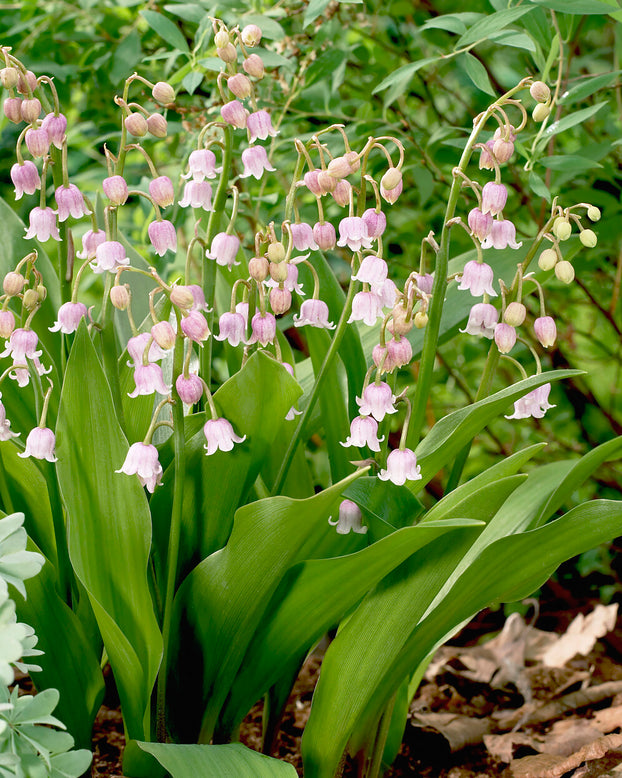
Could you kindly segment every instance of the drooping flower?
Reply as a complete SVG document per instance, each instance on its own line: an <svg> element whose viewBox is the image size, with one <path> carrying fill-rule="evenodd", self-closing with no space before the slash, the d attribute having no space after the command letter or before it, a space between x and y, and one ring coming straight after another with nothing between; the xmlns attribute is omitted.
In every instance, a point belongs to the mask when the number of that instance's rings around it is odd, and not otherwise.
<svg viewBox="0 0 622 778"><path fill-rule="evenodd" d="M302 285L298 283L298 279L299 271L297 266L293 261L287 262L287 277L283 283L284 288L291 292L295 292L300 295L304 296ZM265 281L265 285L269 288L273 288L279 285L277 282L270 278Z"/></svg>
<svg viewBox="0 0 622 778"><path fill-rule="evenodd" d="M140 395L149 395L155 392L165 396L171 393L171 386L164 383L162 368L155 363L150 362L147 364L138 364L134 366L134 373L135 389L127 396L134 398Z"/></svg>
<svg viewBox="0 0 622 778"><path fill-rule="evenodd" d="M380 443L384 440L384 436L378 439L378 423L375 418L369 415L362 415L352 420L350 428L350 436L346 438L346 442L340 442L341 446L348 447L352 446L359 447L368 446L371 450L376 452L380 451Z"/></svg>
<svg viewBox="0 0 622 778"><path fill-rule="evenodd" d="M34 330L21 328L18 328L13 330L8 341L5 344L5 350L0 354L0 358L11 356L13 360L14 364L24 364L26 358L33 359L40 357L42 353L41 349L37 351L38 339L37 333Z"/></svg>
<svg viewBox="0 0 622 778"><path fill-rule="evenodd" d="M87 308L85 304L80 302L67 302L60 306L55 324L48 329L53 332L60 331L65 334L69 334L76 331L82 318L86 317L87 313Z"/></svg>
<svg viewBox="0 0 622 778"><path fill-rule="evenodd" d="M25 451L17 454L23 458L31 456L40 460L44 459L50 462L58 461L55 455L55 437L54 433L51 429L42 427L35 427L27 436Z"/></svg>
<svg viewBox="0 0 622 778"><path fill-rule="evenodd" d="M556 325L554 319L549 316L544 316L542 317L538 317L534 322L534 332L541 345L545 348L554 345L557 334Z"/></svg>
<svg viewBox="0 0 622 778"><path fill-rule="evenodd" d="M335 527L338 534L347 534L351 531L358 534L366 534L368 530L367 526L362 525L362 516L360 508L353 501L345 499L340 503L338 519L333 521L331 516L327 521L330 525Z"/></svg>
<svg viewBox="0 0 622 778"><path fill-rule="evenodd" d="M124 247L119 241L104 241L95 248L95 260L89 264L95 274L99 274L107 271L116 272L120 267L130 265L130 260Z"/></svg>
<svg viewBox="0 0 622 778"><path fill-rule="evenodd" d="M160 176L149 182L148 190L150 195L159 207L164 208L174 203L174 187L171 179L167 176Z"/></svg>
<svg viewBox="0 0 622 778"><path fill-rule="evenodd" d="M225 232L221 232L214 236L210 249L206 254L207 258L215 260L218 265L225 266L229 268L240 263L235 261L240 245L240 239L235 235L229 234Z"/></svg>
<svg viewBox="0 0 622 778"><path fill-rule="evenodd" d="M501 354L505 354L509 353L515 344L517 339L516 328L504 322L502 322L496 325L494 333L494 340Z"/></svg>
<svg viewBox="0 0 622 778"><path fill-rule="evenodd" d="M181 331L191 340L200 344L209 337L210 331L206 319L200 311L196 310L191 310L188 314L183 317L181 321Z"/></svg>
<svg viewBox="0 0 622 778"><path fill-rule="evenodd" d="M363 213L361 217L367 226L369 238L377 238L383 235L386 228L386 217L384 213L373 208L369 208Z"/></svg>
<svg viewBox="0 0 622 778"><path fill-rule="evenodd" d="M176 380L176 390L182 402L189 405L193 405L199 402L203 394L204 389L203 382L198 375L191 373L186 377L181 373Z"/></svg>
<svg viewBox="0 0 622 778"><path fill-rule="evenodd" d="M313 230L311 226L304 222L299 222L290 225L292 236L293 245L297 251L317 250L318 246L313 235Z"/></svg>
<svg viewBox="0 0 622 778"><path fill-rule="evenodd" d="M484 185L482 192L482 203L481 210L483 214L490 213L494 216L501 212L506 205L508 194L506 187L502 183L489 182Z"/></svg>
<svg viewBox="0 0 622 778"><path fill-rule="evenodd" d="M270 115L266 110L259 110L248 115L246 124L249 134L249 142L252 143L257 139L265 140L266 138L275 136L279 133L273 127Z"/></svg>
<svg viewBox="0 0 622 778"><path fill-rule="evenodd" d="M498 320L498 311L494 306L488 303L478 303L471 308L466 328L460 331L471 335L482 336L491 339L494 337L494 333Z"/></svg>
<svg viewBox="0 0 622 778"><path fill-rule="evenodd" d="M251 146L242 152L242 160L244 167L243 173L240 174L240 178L245 178L252 176L259 180L265 171L275 171L268 158L267 153L265 148L261 146Z"/></svg>
<svg viewBox="0 0 622 778"><path fill-rule="evenodd" d="M149 492L153 493L156 486L160 484L162 479L163 470L158 458L158 451L154 445L138 442L131 445L125 460L121 468L115 471L117 473L124 473L128 475L137 475L142 486L146 487Z"/></svg>
<svg viewBox="0 0 622 778"><path fill-rule="evenodd" d="M202 181L192 180L185 184L182 198L179 202L180 207L202 208L204 211L209 212L213 211L212 200L212 187L208 181Z"/></svg>
<svg viewBox="0 0 622 778"><path fill-rule="evenodd" d="M398 412L394 405L396 398L392 391L390 386L384 382L376 382L368 385L363 392L362 398L356 398L356 401L359 406L359 413L366 416L371 415L380 423L386 415Z"/></svg>
<svg viewBox="0 0 622 778"><path fill-rule="evenodd" d="M146 332L129 338L126 349L131 360L127 362L127 366L134 367L143 364L146 347L150 343L147 359L150 363L158 361L164 357L166 353L153 339L150 333Z"/></svg>
<svg viewBox="0 0 622 778"><path fill-rule="evenodd" d="M398 184L394 188L388 189L381 183L380 189L380 193L383 199L390 204L394 204L397 200L401 194L403 190L403 182L401 179Z"/></svg>
<svg viewBox="0 0 622 778"><path fill-rule="evenodd" d="M242 437L238 436L234 431L232 426L229 421L221 417L216 419L211 419L206 422L203 429L206 440L204 447L208 456L219 450L226 452L231 451L235 443L242 443L246 438L246 434Z"/></svg>
<svg viewBox="0 0 622 778"><path fill-rule="evenodd" d="M55 191L55 197L58 208L58 218L60 222L66 221L70 215L74 218L78 219L83 216L90 215L91 212L86 205L82 194L76 185L70 183L68 187L62 186L58 187Z"/></svg>
<svg viewBox="0 0 622 778"><path fill-rule="evenodd" d="M174 225L169 220L157 220L148 224L148 234L155 251L158 256L163 256L169 250L176 252L177 248L177 234Z"/></svg>
<svg viewBox="0 0 622 778"><path fill-rule="evenodd" d="M336 234L334 226L329 222L317 222L313 228L313 237L319 249L325 251L330 250L336 246Z"/></svg>
<svg viewBox="0 0 622 778"><path fill-rule="evenodd" d="M390 452L387 458L387 467L378 473L379 480L389 480L393 483L399 486L403 485L407 480L419 480L422 478L421 473L421 469L417 462L415 453L411 449L406 448L402 449L396 449Z"/></svg>
<svg viewBox="0 0 622 778"><path fill-rule="evenodd" d="M24 138L27 147L31 155L35 158L39 158L44 156L49 152L50 140L47 131L42 128L36 129L32 127L26 130Z"/></svg>
<svg viewBox="0 0 622 778"><path fill-rule="evenodd" d="M480 242L487 238L492 229L493 221L493 217L491 212L484 213L478 208L473 208L469 213L467 219L469 228L474 236L478 238Z"/></svg>
<svg viewBox="0 0 622 778"><path fill-rule="evenodd" d="M295 328L307 325L319 328L332 329L335 327L334 323L328 321L329 315L329 310L327 305L324 301L317 299L310 299L304 301L301 305L300 311L298 315L294 315L293 319Z"/></svg>
<svg viewBox="0 0 622 778"><path fill-rule="evenodd" d="M269 343L273 342L276 336L276 320L273 314L269 313L262 314L259 310L253 317L251 321L251 336L248 342L248 346L258 342L264 347Z"/></svg>
<svg viewBox="0 0 622 778"><path fill-rule="evenodd" d="M96 255L96 248L106 240L106 233L102 230L92 231L94 230L89 230L82 236L82 251L77 253L77 257L83 260L88 259L94 259Z"/></svg>
<svg viewBox="0 0 622 778"><path fill-rule="evenodd" d="M116 206L122 205L127 201L129 194L128 185L122 175L113 175L104 179L102 183L102 187L105 194L112 204Z"/></svg>
<svg viewBox="0 0 622 778"><path fill-rule="evenodd" d="M247 121L248 113L241 102L238 100L233 100L221 106L221 114L223 121L237 128L241 129L247 127Z"/></svg>
<svg viewBox="0 0 622 778"><path fill-rule="evenodd" d="M277 284L270 290L269 298L270 306L275 315L281 315L290 310L292 302L292 296L290 290Z"/></svg>
<svg viewBox="0 0 622 778"><path fill-rule="evenodd" d="M30 210L29 219L29 228L26 229L25 236L26 239L36 238L39 242L45 242L51 238L58 241L60 240L60 236L56 222L56 212L50 207L42 208L38 206Z"/></svg>
<svg viewBox="0 0 622 778"><path fill-rule="evenodd" d="M213 151L209 149L198 149L191 152L188 162L189 172L181 176L186 179L191 177L196 181L202 181L206 178L211 179L215 178L222 168L216 168L216 157Z"/></svg>
<svg viewBox="0 0 622 778"><path fill-rule="evenodd" d="M214 337L220 341L227 340L231 346L236 347L242 342L245 343L246 329L246 323L243 315L237 312L224 312L219 319L219 334Z"/></svg>
<svg viewBox="0 0 622 778"><path fill-rule="evenodd" d="M64 138L67 126L67 118L60 112L57 116L53 113L48 113L43 119L41 123L41 127L46 130L50 141L57 149L62 149Z"/></svg>
<svg viewBox="0 0 622 778"><path fill-rule="evenodd" d="M6 418L6 410L2 402L0 402L0 441L5 441L9 440L13 437L16 437L20 435L20 433L15 433L10 430L10 422Z"/></svg>
<svg viewBox="0 0 622 778"><path fill-rule="evenodd" d="M341 220L339 224L339 229L340 237L336 245L343 247L347 245L352 251L358 251L362 248L366 249L371 248L371 239L368 234L368 228L366 223L361 217L353 216L349 216Z"/></svg>
<svg viewBox="0 0 622 778"><path fill-rule="evenodd" d="M357 280L361 282L370 284L373 288L382 285L386 279L388 274L388 266L385 260L380 257L373 255L366 255L363 259L359 268L356 274L352 276L352 280Z"/></svg>
<svg viewBox="0 0 622 778"><path fill-rule="evenodd" d="M459 290L469 290L473 296L477 297L481 296L485 293L491 296L498 296L492 286L494 275L492 268L485 263L481 263L471 259L465 266L460 281Z"/></svg>
<svg viewBox="0 0 622 778"><path fill-rule="evenodd" d="M493 247L499 250L509 247L516 250L522 246L522 242L516 242L516 229L513 223L509 220L493 220L493 224L490 233L481 244L482 249L487 249Z"/></svg>
<svg viewBox="0 0 622 778"><path fill-rule="evenodd" d="M11 168L10 175L15 188L15 199L20 200L24 193L31 195L37 190L41 189L41 181L38 170L34 162L27 160L23 164L15 163Z"/></svg>
<svg viewBox="0 0 622 778"><path fill-rule="evenodd" d="M352 301L352 311L347 323L358 321L362 321L369 326L373 326L376 322L378 318L383 318L382 310L383 304L378 295L372 292L358 292L354 297Z"/></svg>
<svg viewBox="0 0 622 778"><path fill-rule="evenodd" d="M531 417L538 418L542 418L547 410L557 406L549 404L548 400L551 387L551 383L546 383L521 398L514 403L514 412L511 416L506 416L507 419L519 419Z"/></svg>

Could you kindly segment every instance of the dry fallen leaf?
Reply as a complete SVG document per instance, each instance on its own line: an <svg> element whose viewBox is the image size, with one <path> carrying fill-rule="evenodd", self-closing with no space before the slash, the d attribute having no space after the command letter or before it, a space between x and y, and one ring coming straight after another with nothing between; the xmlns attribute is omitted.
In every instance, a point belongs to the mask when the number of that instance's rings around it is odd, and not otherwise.
<svg viewBox="0 0 622 778"><path fill-rule="evenodd" d="M514 749L518 746L529 746L537 751L536 741L534 737L523 732L510 732L501 734L488 734L483 737L484 743L490 755L498 761L510 763L514 756Z"/></svg>
<svg viewBox="0 0 622 778"><path fill-rule="evenodd" d="M561 667L568 661L577 654L586 655L592 650L598 639L614 629L617 615L617 602L607 606L598 603L593 611L586 616L578 614L569 626L566 632L540 654L539 658L546 665L550 667Z"/></svg>
<svg viewBox="0 0 622 778"><path fill-rule="evenodd" d="M618 705L596 711L590 722L605 733L609 733L615 729L622 728L622 705Z"/></svg>
<svg viewBox="0 0 622 778"><path fill-rule="evenodd" d="M412 717L411 722L413 726L427 727L433 729L443 736L448 742L452 753L470 745L481 743L483 735L490 731L491 725L488 719L450 713L415 713Z"/></svg>
<svg viewBox="0 0 622 778"><path fill-rule="evenodd" d="M612 750L622 748L622 735L607 735L586 745L571 755L566 757L548 754L540 754L515 760L511 763L508 769L513 778L560 778L566 773L578 767L584 762L599 759Z"/></svg>

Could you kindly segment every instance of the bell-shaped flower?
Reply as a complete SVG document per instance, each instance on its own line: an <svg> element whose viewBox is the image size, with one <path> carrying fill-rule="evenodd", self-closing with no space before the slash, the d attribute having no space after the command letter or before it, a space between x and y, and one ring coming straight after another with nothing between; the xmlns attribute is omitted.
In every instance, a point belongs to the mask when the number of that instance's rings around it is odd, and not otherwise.
<svg viewBox="0 0 622 778"><path fill-rule="evenodd" d="M294 326L297 327L308 325L319 328L332 329L335 327L334 323L328 321L329 315L329 310L327 305L324 301L317 299L310 299L304 301L301 305L299 314L293 316Z"/></svg>
<svg viewBox="0 0 622 778"><path fill-rule="evenodd" d="M484 185L482 192L482 205L481 210L483 214L490 213L494 216L501 212L506 205L508 194L506 187L502 183L489 182Z"/></svg>
<svg viewBox="0 0 622 778"><path fill-rule="evenodd" d="M216 177L217 173L221 172L222 168L216 168L216 157L213 151L209 149L198 149L191 152L188 162L189 170L187 174L182 175L182 178L187 179L191 177L196 181L203 181L205 178L212 179Z"/></svg>
<svg viewBox="0 0 622 778"><path fill-rule="evenodd" d="M493 223L493 217L491 212L484 213L478 208L473 208L469 213L467 219L469 228L474 236L478 238L480 242L487 238L492 229Z"/></svg>
<svg viewBox="0 0 622 778"><path fill-rule="evenodd" d="M208 181L198 181L192 180L185 184L182 198L179 202L180 207L185 208L189 206L193 208L202 208L205 212L210 212L214 210L212 204L212 187Z"/></svg>
<svg viewBox="0 0 622 778"><path fill-rule="evenodd" d="M343 247L347 245L352 251L358 251L362 248L367 249L371 248L371 239L368 234L368 228L366 223L361 217L353 216L349 216L341 220L339 224L339 229L340 237L337 243L338 246Z"/></svg>
<svg viewBox="0 0 622 778"><path fill-rule="evenodd" d="M207 258L216 260L218 265L225 266L229 268L240 263L235 261L240 245L240 239L235 235L222 232L214 236L211 244L210 251L206 252Z"/></svg>
<svg viewBox="0 0 622 778"><path fill-rule="evenodd" d="M60 331L65 334L69 334L76 331L82 318L86 317L87 313L87 308L85 304L80 302L67 302L60 306L57 315L57 319L53 326L48 329L53 332Z"/></svg>
<svg viewBox="0 0 622 778"><path fill-rule="evenodd" d="M331 516L327 521L330 525L335 527L338 534L349 534L351 531L358 534L366 534L368 530L367 526L362 525L362 516L360 508L352 501L347 499L340 502L338 519L333 521Z"/></svg>
<svg viewBox="0 0 622 778"><path fill-rule="evenodd" d="M495 328L497 324L499 315L497 309L492 305L488 303L478 303L471 308L466 328L460 331L467 334L486 337L490 339L494 337Z"/></svg>
<svg viewBox="0 0 622 778"><path fill-rule="evenodd" d="M538 340L543 347L547 348L554 345L557 335L556 325L554 319L549 316L545 316L539 317L534 321L534 332Z"/></svg>
<svg viewBox="0 0 622 778"><path fill-rule="evenodd" d="M201 344L209 337L210 331L206 319L200 311L196 310L191 310L188 314L183 317L181 321L181 329L185 336L197 343Z"/></svg>
<svg viewBox="0 0 622 778"><path fill-rule="evenodd" d="M521 398L514 403L514 412L511 416L506 416L507 419L519 419L531 417L538 418L542 418L547 410L557 406L549 404L548 400L551 387L551 383L546 383Z"/></svg>
<svg viewBox="0 0 622 778"><path fill-rule="evenodd" d="M160 176L149 182L149 194L159 207L164 208L173 204L174 200L174 187L171 179L167 176Z"/></svg>
<svg viewBox="0 0 622 778"><path fill-rule="evenodd" d="M359 406L359 413L366 416L371 415L379 422L383 420L385 415L397 412L394 403L396 399L389 385L384 382L376 382L368 385L363 392L362 398L356 398L356 401Z"/></svg>
<svg viewBox="0 0 622 778"><path fill-rule="evenodd" d="M263 109L256 112L249 114L246 121L246 125L249 133L249 142L252 143L257 139L264 140L269 137L275 137L279 132L273 128L272 121L269 113Z"/></svg>
<svg viewBox="0 0 622 778"><path fill-rule="evenodd" d="M54 433L51 429L43 427L37 427L32 429L27 438L26 443L25 451L17 454L23 458L32 456L37 459L52 462L58 461L55 455L55 437Z"/></svg>
<svg viewBox="0 0 622 778"><path fill-rule="evenodd" d="M106 233L102 230L92 231L94 230L89 230L82 236L82 251L77 253L77 257L82 260L95 258L97 247L106 241Z"/></svg>
<svg viewBox="0 0 622 778"><path fill-rule="evenodd" d="M10 421L7 420L6 415L6 410L2 402L0 402L0 442L6 441L12 438L20 435L20 433L15 433L10 430Z"/></svg>
<svg viewBox="0 0 622 778"><path fill-rule="evenodd" d="M70 215L74 218L78 219L91 213L85 203L83 196L78 187L70 183L67 187L63 186L58 187L55 191L55 197L58 208L58 218L60 222L66 221Z"/></svg>
<svg viewBox="0 0 622 778"><path fill-rule="evenodd" d="M370 414L356 417L351 423L350 430L350 436L346 438L346 442L340 442L341 446L348 447L354 446L359 447L368 446L371 450L376 452L380 451L380 443L384 440L384 436L378 439L378 422Z"/></svg>
<svg viewBox="0 0 622 778"><path fill-rule="evenodd" d="M11 167L10 176L15 188L15 199L20 200L24 193L31 195L37 190L41 190L41 181L38 170L34 162L27 160L21 164L16 163Z"/></svg>
<svg viewBox="0 0 622 778"><path fill-rule="evenodd" d="M242 160L244 167L244 171L240 174L240 178L246 178L252 176L259 180L265 171L275 171L268 158L267 153L265 148L261 146L251 146L242 152Z"/></svg>
<svg viewBox="0 0 622 778"><path fill-rule="evenodd" d="M127 396L134 398L140 395L149 395L156 392L164 396L169 395L172 387L164 383L162 368L155 363L151 362L147 364L139 364L134 367L134 371L135 389Z"/></svg>
<svg viewBox="0 0 622 778"><path fill-rule="evenodd" d="M490 233L481 244L482 249L487 249L492 247L499 250L509 247L516 250L522 246L522 242L516 242L516 230L514 224L509 220L504 220L494 220Z"/></svg>
<svg viewBox="0 0 622 778"><path fill-rule="evenodd" d="M41 208L37 206L30 211L29 218L29 226L25 233L25 238L28 239L36 238L39 242L45 242L51 238L58 241L61 240L56 222L56 213L51 207Z"/></svg>
<svg viewBox="0 0 622 778"><path fill-rule="evenodd" d="M494 275L492 268L485 263L481 263L471 259L465 266L460 281L459 290L469 290L473 296L477 297L481 296L485 293L491 296L498 296L492 286Z"/></svg>
<svg viewBox="0 0 622 778"><path fill-rule="evenodd" d="M388 272L388 267L386 261L380 257L373 255L366 255L363 259L359 268L356 274L352 276L352 280L357 280L363 283L367 283L371 285L373 289L382 285L387 278Z"/></svg>
<svg viewBox="0 0 622 778"><path fill-rule="evenodd" d="M245 128L247 125L248 112L247 111L239 100L233 100L221 106L221 115L224 122L240 129Z"/></svg>
<svg viewBox="0 0 622 778"><path fill-rule="evenodd" d="M41 127L46 130L50 141L54 146L60 150L62 149L64 137L66 132L67 124L67 118L61 113L57 114L49 113L43 119L41 123Z"/></svg>
<svg viewBox="0 0 622 778"><path fill-rule="evenodd" d="M419 480L422 478L421 473L421 469L417 462L415 453L409 448L391 450L388 456L386 469L381 469L377 476L381 480L389 480L393 483L399 486L403 485L407 480Z"/></svg>
<svg viewBox="0 0 622 778"><path fill-rule="evenodd" d="M157 255L162 256L169 250L176 252L177 248L177 234L174 225L169 220L157 220L148 224L148 232L149 238Z"/></svg>
<svg viewBox="0 0 622 778"><path fill-rule="evenodd" d="M229 421L221 417L220 418L208 420L205 424L203 430L206 440L204 447L208 456L219 450L226 452L231 451L235 443L242 443L246 438L246 436L240 437L234 431L232 426Z"/></svg>
<svg viewBox="0 0 622 778"><path fill-rule="evenodd" d="M386 228L386 215L381 210L377 210L374 208L369 208L363 213L361 217L367 226L369 238L377 238L382 236Z"/></svg>
<svg viewBox="0 0 622 778"><path fill-rule="evenodd" d="M313 230L311 226L304 222L299 222L290 225L293 244L297 251L317 250L318 246L313 235Z"/></svg>
<svg viewBox="0 0 622 778"><path fill-rule="evenodd" d="M258 342L265 347L269 343L273 342L276 336L276 320L273 314L269 313L262 314L259 310L253 317L251 321L251 336L247 343L251 345Z"/></svg>
<svg viewBox="0 0 622 778"><path fill-rule="evenodd" d="M5 350L0 354L0 358L11 356L13 360L14 364L24 364L26 359L34 359L40 357L42 353L41 349L37 351L38 339L37 333L34 330L21 328L18 328L13 330L8 341L5 344Z"/></svg>
<svg viewBox="0 0 622 778"><path fill-rule="evenodd" d="M298 283L299 270L294 261L287 262L287 277L283 283L284 288L291 292L295 292L300 295L304 296L302 285ZM265 285L269 288L278 287L279 283L270 278L265 281Z"/></svg>
<svg viewBox="0 0 622 778"><path fill-rule="evenodd" d="M336 233L333 224L329 222L317 222L313 228L313 237L319 249L325 251L333 249L336 244Z"/></svg>
<svg viewBox="0 0 622 778"><path fill-rule="evenodd" d="M496 325L494 333L494 339L498 349L501 354L505 354L509 353L516 343L517 337L516 328L504 322L502 322Z"/></svg>
<svg viewBox="0 0 622 778"><path fill-rule="evenodd" d="M363 321L367 326L372 326L376 323L377 319L383 317L382 309L383 303L379 296L372 292L358 292L354 297L352 301L352 308L348 323L356 321Z"/></svg>
<svg viewBox="0 0 622 778"><path fill-rule="evenodd" d="M163 470L158 458L158 451L154 445L138 442L131 445L125 460L121 468L115 471L117 473L124 473L130 475L137 475L142 486L146 487L149 492L153 493L156 486L160 484L162 479Z"/></svg>
<svg viewBox="0 0 622 778"><path fill-rule="evenodd" d="M213 336L220 341L227 340L231 346L236 347L241 343L246 343L246 322L242 314L235 312L224 312L219 319L219 335Z"/></svg>
<svg viewBox="0 0 622 778"><path fill-rule="evenodd" d="M94 273L99 274L106 272L116 272L120 267L130 265L130 260L124 247L119 241L106 241L99 244L95 250L95 260L89 264Z"/></svg>
<svg viewBox="0 0 622 778"><path fill-rule="evenodd" d="M149 332L134 336L129 339L126 347L131 360L127 362L128 367L136 367L144 363L145 351L150 342L147 358L148 362L157 362L167 354L153 339Z"/></svg>

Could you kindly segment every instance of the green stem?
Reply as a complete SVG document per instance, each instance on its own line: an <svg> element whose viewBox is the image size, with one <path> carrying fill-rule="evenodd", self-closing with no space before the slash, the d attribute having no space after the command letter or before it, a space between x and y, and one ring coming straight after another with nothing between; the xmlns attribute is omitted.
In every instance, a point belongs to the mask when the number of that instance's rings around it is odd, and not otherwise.
<svg viewBox="0 0 622 778"><path fill-rule="evenodd" d="M373 747L371 762L369 769L367 772L367 778L378 778L382 765L382 760L391 722L394 707L397 695L393 695L382 714L378 727Z"/></svg>
<svg viewBox="0 0 622 778"><path fill-rule="evenodd" d="M184 351L184 338L178 335L175 347L173 370L173 396L175 401L173 406L175 462L175 472L174 491L169 538L166 573L167 577L164 604L162 633L163 641L163 655L157 681L157 738L159 742L166 742L166 693L171 631L172 610L176 584L180 543L185 469L185 444L183 404L175 389L175 379L183 371ZM178 313L178 332L180 332L180 317Z"/></svg>
<svg viewBox="0 0 622 778"><path fill-rule="evenodd" d="M284 456L272 490L273 495L279 493L284 483L295 452L299 442L303 439L304 429L318 399L321 386L326 375L331 367L336 356L347 327L347 321L350 314L351 304L358 282L351 280L348 289L342 312L335 333L317 376L306 407L300 417L295 431L290 441L286 452Z"/></svg>

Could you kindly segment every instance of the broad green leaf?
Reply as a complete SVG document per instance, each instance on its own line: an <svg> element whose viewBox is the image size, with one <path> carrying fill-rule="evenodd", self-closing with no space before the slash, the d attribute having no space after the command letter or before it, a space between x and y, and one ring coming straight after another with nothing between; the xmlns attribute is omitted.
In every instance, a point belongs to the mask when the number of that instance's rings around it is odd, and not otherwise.
<svg viewBox="0 0 622 778"><path fill-rule="evenodd" d="M344 496L354 501L364 510L366 518L372 516L390 528L399 528L414 524L424 510L423 505L408 489L396 485L389 481L383 481L374 476L360 478L344 491Z"/></svg>
<svg viewBox="0 0 622 778"><path fill-rule="evenodd" d="M182 80L182 85L187 92L191 95L195 92L202 82L204 78L204 74L200 72L196 71L192 71L186 74Z"/></svg>
<svg viewBox="0 0 622 778"><path fill-rule="evenodd" d="M441 58L441 56L421 59L415 62L409 63L396 69L372 90L372 94L376 94L381 91L388 88L393 85L398 83L406 86L411 77L419 70L434 62L438 62Z"/></svg>
<svg viewBox="0 0 622 778"><path fill-rule="evenodd" d="M308 499L295 501L284 497L268 498L242 507L237 511L230 538L226 546L200 563L181 584L175 599L172 635L180 635L178 646L172 648L170 687L187 689L182 699L170 701L176 726L181 726L185 737L195 738L196 717L204 714L201 739L211 737L221 708L274 592L290 566L311 556L324 537L336 535L326 522L336 509L341 492L356 476L352 477Z"/></svg>
<svg viewBox="0 0 622 778"><path fill-rule="evenodd" d="M551 203L551 194L543 179L533 171L530 171L528 180L529 186L536 195L544 198L547 202Z"/></svg>
<svg viewBox="0 0 622 778"><path fill-rule="evenodd" d="M185 54L189 54L189 49L188 44L183 34L177 25L165 16L155 11L149 10L141 10L140 13L151 28L166 42L175 49L177 49Z"/></svg>
<svg viewBox="0 0 622 778"><path fill-rule="evenodd" d="M514 30L502 30L500 32L490 36L489 40L494 41L497 45L510 46L535 53L536 51L536 45L530 36L525 33L513 31Z"/></svg>
<svg viewBox="0 0 622 778"><path fill-rule="evenodd" d="M570 154L566 155L553 155L541 158L537 161L547 168L558 171L575 172L577 173L594 168L603 168L603 165L595 160L579 155Z"/></svg>
<svg viewBox="0 0 622 778"><path fill-rule="evenodd" d="M564 131L585 121L590 118L608 104L607 102L601 102L563 117L559 120L554 122L547 127L542 134L539 144L539 148L543 148L551 137L556 134Z"/></svg>
<svg viewBox="0 0 622 778"><path fill-rule="evenodd" d="M620 9L601 0L530 0L532 4L563 13L578 15L603 14L609 14Z"/></svg>
<svg viewBox="0 0 622 778"><path fill-rule="evenodd" d="M193 3L171 3L163 6L163 9L167 12L179 17L187 21L199 24L205 17L208 12L201 4Z"/></svg>
<svg viewBox="0 0 622 778"><path fill-rule="evenodd" d="M57 468L60 487L67 514L70 557L76 574L87 590L113 670L123 709L125 723L130 737L142 737L149 732L149 714L151 694L161 657L162 641L154 613L147 577L147 567L151 542L151 523L146 497L137 477L115 472L124 462L128 447L116 418L107 381L83 321L78 331L68 360L57 427Z"/></svg>
<svg viewBox="0 0 622 778"><path fill-rule="evenodd" d="M189 745L164 743L137 742L140 748L154 756L173 778L187 778L192 775L208 778L282 778L296 778L297 773L293 765L272 758L254 751L239 743L220 745Z"/></svg>
<svg viewBox="0 0 622 778"><path fill-rule="evenodd" d="M330 0L310 0L310 1L306 8L303 23L303 27L306 27L316 20L320 16L324 13L329 4Z"/></svg>
<svg viewBox="0 0 622 778"><path fill-rule="evenodd" d="M461 61L464 65L465 71L469 78L477 88L487 94L496 96L496 93L492 86L486 69L482 63L478 59L468 52L466 52L461 56Z"/></svg>
<svg viewBox="0 0 622 778"><path fill-rule="evenodd" d="M559 100L560 104L566 105L583 100L588 97L590 97L599 90L610 86L622 72L621 70L616 70L602 75L585 78L562 94Z"/></svg>
<svg viewBox="0 0 622 778"><path fill-rule="evenodd" d="M460 13L446 14L428 19L420 26L419 30L430 29L440 29L461 35L466 32L467 25L476 23L483 15L479 13L467 12Z"/></svg>
<svg viewBox="0 0 622 778"><path fill-rule="evenodd" d="M478 402L450 413L434 425L416 449L417 458L422 470L422 480L413 482L413 490L419 491L422 487L492 420L507 409L508 405L543 384L577 375L575 370L559 370L538 375L525 379Z"/></svg>
<svg viewBox="0 0 622 778"><path fill-rule="evenodd" d="M455 43L455 48L457 49L465 47L487 38L512 24L533 9L526 6L522 6L498 11L477 22L464 33Z"/></svg>
<svg viewBox="0 0 622 778"><path fill-rule="evenodd" d="M255 24L261 28L262 32L262 38L278 41L282 40L285 36L285 32L282 26L273 18L264 14L249 13L243 16L239 22L241 28L249 24Z"/></svg>
<svg viewBox="0 0 622 778"><path fill-rule="evenodd" d="M303 657L330 627L334 626L377 582L414 553L450 530L464 528L476 530L480 522L457 520L439 525L430 524L423 527L410 527L399 530L359 552L341 557L306 561L293 567L283 579L273 596L233 685L227 703L221 716L225 731L233 731L262 693L278 680L284 666L290 657Z"/></svg>

